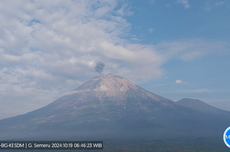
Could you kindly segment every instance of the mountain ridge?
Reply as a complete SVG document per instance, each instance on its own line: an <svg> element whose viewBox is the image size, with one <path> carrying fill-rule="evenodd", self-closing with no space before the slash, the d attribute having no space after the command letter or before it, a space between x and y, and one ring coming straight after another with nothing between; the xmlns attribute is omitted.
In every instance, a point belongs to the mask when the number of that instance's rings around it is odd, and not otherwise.
<svg viewBox="0 0 230 152"><path fill-rule="evenodd" d="M229 112L230 111L223 110L210 105L198 99L186 98L184 98L176 102L176 104L186 107L199 112L208 113L224 114L225 114Z"/></svg>
<svg viewBox="0 0 230 152"><path fill-rule="evenodd" d="M0 138L7 138L7 134L16 133L17 137L12 134L11 138L24 137L22 138L49 137L62 138L66 135L75 135L79 137L108 137L112 138L116 136L123 137L125 134L127 137L132 136L144 137L148 136L150 138L160 138L164 135L168 136L189 135L192 133L193 136L197 135L219 135L228 124L227 121L229 120L230 112L227 112L225 116L218 113L207 114L182 104L184 102L175 102L169 99L160 96L146 90L136 85L127 79L115 75L109 74L102 77L94 77L82 85L58 99L46 106L26 114L6 119L0 120L0 132L2 135ZM63 134L57 137L56 132L61 132ZM3 136L3 132L1 130L6 132L6 136ZM188 128L191 132L187 132Z"/></svg>

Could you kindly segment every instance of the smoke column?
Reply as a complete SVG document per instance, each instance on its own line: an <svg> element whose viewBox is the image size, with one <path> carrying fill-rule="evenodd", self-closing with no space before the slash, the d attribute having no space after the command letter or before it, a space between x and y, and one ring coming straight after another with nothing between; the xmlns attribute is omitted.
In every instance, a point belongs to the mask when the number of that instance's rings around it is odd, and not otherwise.
<svg viewBox="0 0 230 152"><path fill-rule="evenodd" d="M101 75L101 74L103 71L105 64L104 63L99 61L99 62L96 63L96 67L95 68L96 72L100 73L100 77Z"/></svg>

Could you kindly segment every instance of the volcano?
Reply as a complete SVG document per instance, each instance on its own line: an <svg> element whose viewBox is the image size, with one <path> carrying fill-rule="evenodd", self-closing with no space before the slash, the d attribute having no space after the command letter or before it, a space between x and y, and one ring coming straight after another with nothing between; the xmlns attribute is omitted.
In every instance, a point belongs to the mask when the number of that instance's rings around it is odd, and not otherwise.
<svg viewBox="0 0 230 152"><path fill-rule="evenodd" d="M230 112L218 109L206 104L199 100L189 99L183 99L177 102L165 98L148 91L136 85L130 81L120 76L110 74L100 77L95 77L90 80L79 87L46 106L37 110L21 115L6 119L0 120L0 140L23 139L42 139L69 140L73 139L80 140L94 140L121 138L139 138L152 139L169 138L181 136L199 136L211 137L222 136L223 131L229 126L230 118Z"/></svg>

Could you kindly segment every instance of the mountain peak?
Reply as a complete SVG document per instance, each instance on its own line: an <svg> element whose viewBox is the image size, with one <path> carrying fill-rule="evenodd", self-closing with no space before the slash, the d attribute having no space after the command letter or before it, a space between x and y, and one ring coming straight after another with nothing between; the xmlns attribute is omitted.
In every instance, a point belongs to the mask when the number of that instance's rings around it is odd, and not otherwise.
<svg viewBox="0 0 230 152"><path fill-rule="evenodd" d="M124 78L117 75L107 74L109 75L107 75L100 77L95 77L90 80L73 91L77 92L90 91L101 93L105 93L106 96L110 97L114 96L123 95L127 92L126 91L130 89L137 90L138 88L135 84L128 80Z"/></svg>
<svg viewBox="0 0 230 152"><path fill-rule="evenodd" d="M97 76L91 79L76 89L71 92L66 93L65 95L79 94L83 94L80 96L89 96L97 98L102 102L103 102L105 98L109 98L113 100L117 100L121 101L127 98L129 95L136 94L136 92L139 92L141 97L146 98L151 98L155 100L156 101L167 100L144 89L136 85L127 79L117 75L108 74L100 77Z"/></svg>
<svg viewBox="0 0 230 152"><path fill-rule="evenodd" d="M65 136L69 138L69 134L79 138L81 137L88 138L85 136L91 137L93 136L97 138L103 136L107 138L111 136L116 137L132 137L145 135L147 138L159 136L160 138L164 137L173 136L174 132L177 138L177 133L187 135L215 134L219 134L218 130L222 132L222 128L228 124L229 117L230 113L219 110L206 104L201 101L192 99L183 99L177 103L150 92L138 86L126 79L116 75L109 74L101 77L95 77L90 80L68 94L58 99L44 107L20 116L18 116L0 121L0 130L2 130L0 139L19 138L30 137L34 140L33 136L44 137L57 137L57 132L59 137ZM13 132L12 138L8 134ZM6 131L7 135L2 136Z"/></svg>

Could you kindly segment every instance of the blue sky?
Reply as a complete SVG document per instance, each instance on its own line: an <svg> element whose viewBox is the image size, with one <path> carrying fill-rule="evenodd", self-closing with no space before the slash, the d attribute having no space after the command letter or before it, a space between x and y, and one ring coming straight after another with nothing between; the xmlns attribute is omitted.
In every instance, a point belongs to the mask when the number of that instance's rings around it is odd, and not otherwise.
<svg viewBox="0 0 230 152"><path fill-rule="evenodd" d="M153 1L128 1L133 5L129 8L133 11L133 15L126 19L132 24L131 33L139 39L141 44L151 44L156 45L163 42L186 41L200 39L209 43L229 43L230 37L229 30L230 32L230 22L229 13L230 3L227 1L189 1L185 0L177 1L168 0L162 1L157 0ZM161 66L165 72L164 76L158 79L151 80L140 85L156 93L174 100L175 101L185 97L193 98L197 98L217 107L228 110L230 105L229 94L230 88L227 82L230 82L229 72L230 64L229 58L230 56L230 52L229 48L218 48L210 51L207 49L205 54L188 61L173 59L169 60ZM177 83L175 83L175 80L182 80Z"/></svg>
<svg viewBox="0 0 230 152"><path fill-rule="evenodd" d="M182 98L196 98L219 108L230 110L230 88L229 84L230 52L230 17L230 1L224 0L147 0L143 1L137 0L58 0L49 2L44 0L20 0L14 1L9 0L0 2L0 115L0 119L25 113L44 106L59 98L66 92L73 90L94 76L98 75L93 69L99 60L105 63L104 75L110 73L122 76L132 81L140 86L157 94L176 101Z"/></svg>
<svg viewBox="0 0 230 152"><path fill-rule="evenodd" d="M209 40L221 41L225 41L230 39L229 33L225 32L230 30L229 23L229 1L220 1L216 0L212 1L208 0L200 1L174 0L164 0L162 1L158 0L152 1L128 1L133 5L129 7L133 11L133 15L126 19L133 25L130 31L143 40L142 43L151 44L155 44L159 43L163 41L168 41L182 39L201 38Z"/></svg>

